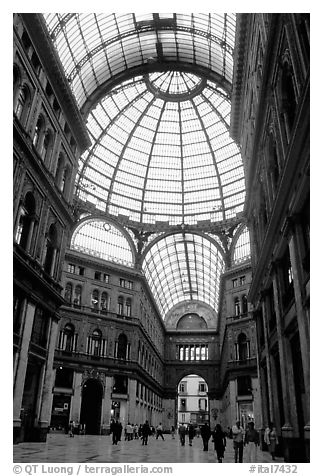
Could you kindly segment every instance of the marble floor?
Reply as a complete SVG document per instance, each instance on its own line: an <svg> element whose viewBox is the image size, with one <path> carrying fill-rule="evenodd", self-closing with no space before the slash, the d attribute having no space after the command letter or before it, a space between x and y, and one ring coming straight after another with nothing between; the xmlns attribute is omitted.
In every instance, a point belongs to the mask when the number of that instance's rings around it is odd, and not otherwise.
<svg viewBox="0 0 323 476"><path fill-rule="evenodd" d="M90 435L70 437L68 435L50 433L46 443L21 443L13 446L13 463L20 463L136 463L217 463L216 456L211 441L208 452L203 451L201 438L195 438L191 447L187 441L185 447L181 446L178 437L172 439L171 435L164 435L165 441L150 436L147 446L143 446L141 440L126 441L122 440L117 446L112 446L111 436L102 436ZM228 439L223 463L234 463L234 456L232 440ZM271 463L271 457L269 453L258 450L257 462ZM277 462L283 462L282 458L277 458Z"/></svg>

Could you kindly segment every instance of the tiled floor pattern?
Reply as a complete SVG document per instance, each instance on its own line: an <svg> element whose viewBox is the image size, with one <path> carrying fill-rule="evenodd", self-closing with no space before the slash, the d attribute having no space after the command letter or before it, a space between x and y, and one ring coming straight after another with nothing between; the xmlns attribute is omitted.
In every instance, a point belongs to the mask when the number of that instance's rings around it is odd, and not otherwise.
<svg viewBox="0 0 323 476"><path fill-rule="evenodd" d="M178 437L172 439L170 435L165 435L165 441L150 437L147 446L143 446L141 440L126 441L122 440L116 447L112 445L111 437L90 435L70 437L64 434L49 434L46 443L21 443L13 447L13 463L85 463L89 462L96 463L200 463L216 463L217 459L211 441L208 452L203 451L201 438L195 438L191 447L187 441L185 447L181 446ZM232 440L228 439L223 463L234 463L234 458ZM269 453L258 450L258 462L271 463L271 457ZM280 457L276 461L283 461Z"/></svg>

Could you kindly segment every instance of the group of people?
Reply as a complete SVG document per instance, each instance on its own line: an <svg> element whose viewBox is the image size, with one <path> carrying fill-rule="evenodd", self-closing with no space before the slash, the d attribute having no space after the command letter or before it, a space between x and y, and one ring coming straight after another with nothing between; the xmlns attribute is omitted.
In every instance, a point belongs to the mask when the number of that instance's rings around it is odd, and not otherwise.
<svg viewBox="0 0 323 476"><path fill-rule="evenodd" d="M260 438L259 433L254 426L254 422L249 422L246 431L241 427L240 421L237 421L235 425L232 428L232 435L235 458L235 463L242 463L244 450L245 448L245 456L246 462L252 463L257 461L257 450L260 444ZM273 460L275 460L276 445L278 444L277 432L272 422L271 421L265 431L264 441L267 445Z"/></svg>
<svg viewBox="0 0 323 476"><path fill-rule="evenodd" d="M124 431L125 437L125 441L130 441L134 439L142 439L142 445L147 445L149 435L150 436L154 436L156 433L156 440L160 437L164 440L162 424L160 422L156 429L150 426L147 419L144 424L140 424L140 425L128 423L125 427ZM122 430L123 428L121 422L117 420L112 420L110 427L110 432L112 435L112 444L116 446L121 439L122 435Z"/></svg>
<svg viewBox="0 0 323 476"><path fill-rule="evenodd" d="M221 463L224 457L224 453L226 445L226 435L222 429L221 425L217 424L213 432L212 432L208 423L205 423L200 429L198 437L200 434L202 439L203 445L203 451L208 451L208 447L209 441L212 435L212 441L214 444L214 450L216 451L217 455L218 462ZM188 435L189 445L192 446L193 439L196 435L196 431L195 427L191 423L186 430L186 428L182 422L179 428L178 432L180 437L181 445L184 446L186 434Z"/></svg>
<svg viewBox="0 0 323 476"><path fill-rule="evenodd" d="M245 461L250 463L257 462L257 450L260 443L260 436L252 421L248 422L247 429L243 429L239 421L225 432L218 423L212 432L208 423L205 423L198 431L203 443L203 451L208 451L209 441L211 437L217 457L218 462L222 463L226 446L226 441L227 437L232 438L233 444L235 463L242 463L245 455ZM156 428L152 428L146 419L145 423L139 426L128 423L125 428L125 440L142 439L142 445L147 445L149 436L155 436L157 440L160 436L164 441L163 428L161 422ZM277 433L272 422L265 430L264 441L267 445L274 461L276 446L278 443ZM188 436L189 446L192 446L193 439L197 434L196 428L190 423L187 428L182 422L178 429L179 438L182 446L185 446L186 435ZM121 440L122 430L122 424L118 421L113 420L111 424L110 430L112 434L112 444L115 445ZM170 432L173 440L175 438L175 428L173 425Z"/></svg>

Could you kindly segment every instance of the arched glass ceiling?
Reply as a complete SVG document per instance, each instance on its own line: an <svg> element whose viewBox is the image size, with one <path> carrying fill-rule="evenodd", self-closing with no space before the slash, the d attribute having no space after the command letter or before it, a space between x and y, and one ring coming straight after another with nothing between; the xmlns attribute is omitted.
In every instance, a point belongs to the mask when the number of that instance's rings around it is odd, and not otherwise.
<svg viewBox="0 0 323 476"><path fill-rule="evenodd" d="M173 234L159 240L148 250L143 263L143 270L158 306L163 317L176 304L183 301L199 300L208 304L217 312L220 283L220 278L225 266L223 256L216 245L210 241L207 237L196 234L184 233Z"/></svg>
<svg viewBox="0 0 323 476"><path fill-rule="evenodd" d="M110 80L127 71L141 67L152 61L180 65L190 64L222 78L223 84L229 86L232 80L233 60L232 56L233 52L235 29L235 14L203 13L185 14L165 13L129 14L61 13L43 14L51 37L57 49L70 84L80 108Z"/></svg>
<svg viewBox="0 0 323 476"><path fill-rule="evenodd" d="M141 225L165 222L174 225L186 224L191 225L204 220L216 222L233 218L242 211L245 197L244 171L239 149L229 135L230 103L224 91L214 83L192 73L169 71L136 76L113 89L89 114L87 125L93 146L84 153L80 161L76 192L81 200L93 202L99 210L106 211L109 215L126 217L130 222Z"/></svg>
<svg viewBox="0 0 323 476"><path fill-rule="evenodd" d="M70 248L80 252L106 260L132 267L134 266L134 256L129 242L125 235L115 226L105 220L97 219L91 219L80 223L73 233Z"/></svg>

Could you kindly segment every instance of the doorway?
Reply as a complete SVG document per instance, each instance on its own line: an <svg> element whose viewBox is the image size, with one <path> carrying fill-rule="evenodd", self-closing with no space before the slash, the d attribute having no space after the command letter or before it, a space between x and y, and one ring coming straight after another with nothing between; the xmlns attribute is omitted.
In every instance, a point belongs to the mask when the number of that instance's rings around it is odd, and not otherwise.
<svg viewBox="0 0 323 476"><path fill-rule="evenodd" d="M102 385L100 381L96 379L90 379L85 382L83 387L82 396L82 400L80 418L80 423L85 429L85 433L88 434L96 435L100 434L101 426L101 419L102 403L103 389Z"/></svg>

